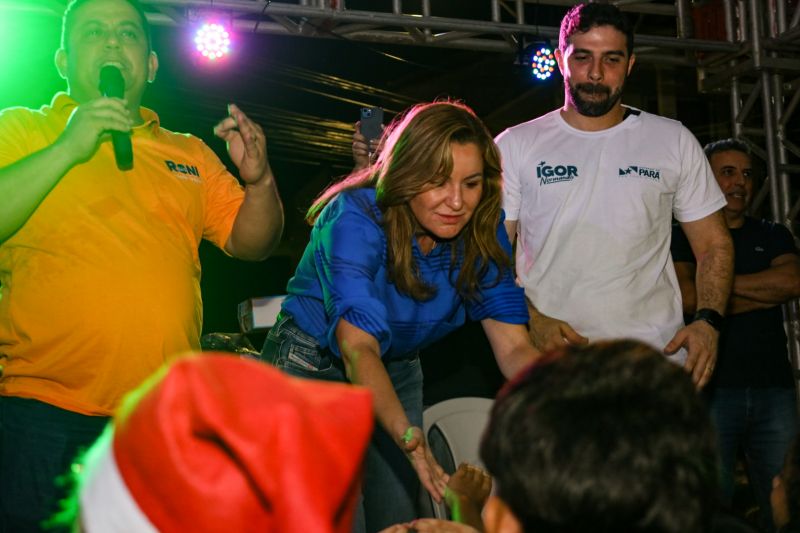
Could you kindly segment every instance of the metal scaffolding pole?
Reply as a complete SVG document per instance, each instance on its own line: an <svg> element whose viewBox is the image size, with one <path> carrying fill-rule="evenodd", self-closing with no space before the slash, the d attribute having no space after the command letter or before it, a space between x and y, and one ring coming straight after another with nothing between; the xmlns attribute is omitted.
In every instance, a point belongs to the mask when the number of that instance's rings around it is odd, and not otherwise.
<svg viewBox="0 0 800 533"><path fill-rule="evenodd" d="M485 51L512 52L516 50L517 36L526 35L557 40L558 28L540 25L538 20L527 20L525 6L535 1L536 5L569 6L577 2L568 0L484 0L489 17L471 19L437 15L434 11L435 2L423 0L415 12L406 12L402 0L393 0L390 10L347 9L340 1L333 4L329 1L301 0L297 3L256 0L141 0L150 22L155 25L180 26L195 21L204 13L226 13L235 30L323 38L338 38L344 36L349 39L383 43L456 48ZM735 52L737 48L727 42L650 34L637 34L636 42L644 50L639 59L668 62L693 67L694 63L685 59L686 51ZM658 16L677 17L676 8L646 1L618 2L623 11ZM0 0L0 7L27 11L46 10L60 16L66 0L47 0L42 4L25 0ZM651 48L656 53L649 58Z"/></svg>
<svg viewBox="0 0 800 533"><path fill-rule="evenodd" d="M699 70L702 87L709 91L718 90L727 78L730 95L731 127L733 135L742 139L752 148L754 156L764 160L767 170L766 180L753 201L753 209L757 209L768 196L773 220L787 226L795 237L800 207L796 179L800 173L800 147L793 143L787 132L789 121L800 100L800 7L796 8L789 23L789 0L724 0L727 41L739 45L739 53L709 59ZM794 369L800 368L800 306L796 299L784 306L784 312L790 355ZM761 114L756 113L760 101Z"/></svg>

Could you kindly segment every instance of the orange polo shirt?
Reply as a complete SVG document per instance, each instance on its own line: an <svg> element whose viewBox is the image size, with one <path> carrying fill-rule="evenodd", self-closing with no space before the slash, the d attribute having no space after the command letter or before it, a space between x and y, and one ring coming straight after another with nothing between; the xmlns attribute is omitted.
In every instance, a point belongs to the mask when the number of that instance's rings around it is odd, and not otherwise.
<svg viewBox="0 0 800 533"><path fill-rule="evenodd" d="M90 415L111 415L124 393L132 390L169 358L187 350L198 350L202 318L198 246L203 237L222 248L229 236L244 194L240 185L211 150L195 136L174 133L160 127L156 113L143 108L144 124L133 130L134 170L123 172L116 168L111 141L103 142L91 160L73 167L58 183L18 232L0 245L0 363L4 368L0 383L0 395L32 398L72 411ZM13 108L0 112L0 168L53 144L78 103L60 92L49 105L37 110Z"/></svg>

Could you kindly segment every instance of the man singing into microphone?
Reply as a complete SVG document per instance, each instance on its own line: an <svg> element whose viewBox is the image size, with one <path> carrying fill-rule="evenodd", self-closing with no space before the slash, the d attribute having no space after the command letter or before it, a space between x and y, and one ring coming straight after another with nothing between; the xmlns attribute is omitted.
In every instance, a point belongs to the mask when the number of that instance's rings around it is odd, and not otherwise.
<svg viewBox="0 0 800 533"><path fill-rule="evenodd" d="M149 26L136 0L73 0L66 9L56 67L69 88L39 110L12 108L0 113L0 414L0 531L36 531L56 502L55 478L68 468L77 449L93 442L124 393L135 388L165 361L182 352L198 349L201 326L199 243L203 237L237 258L261 261L278 243L283 225L283 210L267 158L264 132L233 104L213 131L226 142L244 188L200 139L161 128L156 113L139 106L146 86L156 75L159 60L151 48ZM111 131L129 135L133 155L132 170L119 170L111 140ZM123 98L102 95L99 74L106 67L117 68L124 82Z"/></svg>

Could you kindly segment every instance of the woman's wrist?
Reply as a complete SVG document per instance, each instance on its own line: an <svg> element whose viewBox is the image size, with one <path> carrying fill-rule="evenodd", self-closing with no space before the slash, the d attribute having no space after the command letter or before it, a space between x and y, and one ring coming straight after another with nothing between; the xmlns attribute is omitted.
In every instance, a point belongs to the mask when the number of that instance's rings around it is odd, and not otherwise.
<svg viewBox="0 0 800 533"><path fill-rule="evenodd" d="M393 432L394 440L401 448L405 448L408 443L412 441L416 437L421 436L421 428L416 428L406 421L406 422L397 424Z"/></svg>

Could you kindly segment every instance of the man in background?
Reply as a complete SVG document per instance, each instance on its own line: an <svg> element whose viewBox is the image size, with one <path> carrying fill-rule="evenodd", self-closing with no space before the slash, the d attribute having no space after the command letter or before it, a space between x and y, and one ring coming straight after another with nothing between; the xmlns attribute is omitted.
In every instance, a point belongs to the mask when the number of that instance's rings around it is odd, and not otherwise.
<svg viewBox="0 0 800 533"><path fill-rule="evenodd" d="M64 14L61 47L56 54L56 67L69 88L40 109L7 108L0 116L0 342L0 531L16 532L37 531L58 497L53 480L68 468L77 449L94 441L122 396L177 353L198 348L202 318L198 245L204 237L236 258L263 260L279 241L283 223L282 207L267 158L264 132L233 104L214 132L225 141L244 188L202 141L190 135L175 134L161 127L156 113L140 106L146 86L155 79L159 60L151 47L150 30L144 12L136 0L72 0ZM129 134L133 152L133 169L124 171L117 168L110 132ZM125 84L122 97L104 97L99 88L101 69L118 69Z"/></svg>
<svg viewBox="0 0 800 533"><path fill-rule="evenodd" d="M770 495L773 477L780 472L784 457L797 430L797 403L794 377L788 354L781 305L800 295L800 262L792 235L783 225L746 215L753 197L753 167L749 148L737 139L725 139L708 144L704 150L727 201L722 211L734 243L735 263L732 293L726 310L727 318L720 337L718 365L706 392L712 419L719 435L722 471L722 499L725 504L731 505L734 488L734 473L740 448L746 458L750 483L760 508L760 524L767 532L772 530ZM696 265L690 244L679 227L674 227L672 253L682 293L684 312L691 315L697 306Z"/></svg>

